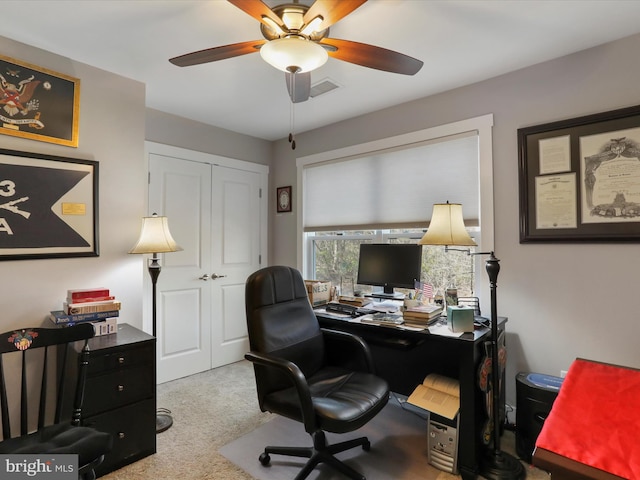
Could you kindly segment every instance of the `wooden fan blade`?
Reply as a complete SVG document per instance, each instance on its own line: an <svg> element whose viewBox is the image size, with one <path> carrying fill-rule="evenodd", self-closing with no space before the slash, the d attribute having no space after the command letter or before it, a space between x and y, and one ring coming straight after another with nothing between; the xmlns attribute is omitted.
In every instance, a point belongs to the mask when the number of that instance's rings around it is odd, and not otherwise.
<svg viewBox="0 0 640 480"><path fill-rule="evenodd" d="M324 30L337 22L355 10L368 0L316 0L305 14L303 20L305 25L309 24L316 17L321 16L323 19L322 23L317 26L316 31Z"/></svg>
<svg viewBox="0 0 640 480"><path fill-rule="evenodd" d="M414 75L421 69L423 62L409 56L394 51L371 45L350 41L331 38L324 38L319 43L323 45L327 45L334 48L328 49L329 56L340 60L370 68L396 73L408 75Z"/></svg>
<svg viewBox="0 0 640 480"><path fill-rule="evenodd" d="M285 75L288 93L293 103L299 103L308 100L310 95L311 81L311 72L298 73L296 74L289 72L285 72Z"/></svg>
<svg viewBox="0 0 640 480"><path fill-rule="evenodd" d="M288 30L280 17L273 12L265 3L260 0L228 0L228 2L239 8L257 20L271 27L270 23L264 23L264 16L270 19L284 31Z"/></svg>
<svg viewBox="0 0 640 480"><path fill-rule="evenodd" d="M252 53L259 51L260 46L267 42L265 40L255 40L206 49L175 57L168 60L173 64L182 67L195 65L212 62L225 59Z"/></svg>

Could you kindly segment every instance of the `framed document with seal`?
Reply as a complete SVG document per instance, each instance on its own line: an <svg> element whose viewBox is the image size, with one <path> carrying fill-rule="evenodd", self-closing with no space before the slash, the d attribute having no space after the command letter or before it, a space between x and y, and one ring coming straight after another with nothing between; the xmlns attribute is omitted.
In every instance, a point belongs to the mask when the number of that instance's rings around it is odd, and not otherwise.
<svg viewBox="0 0 640 480"><path fill-rule="evenodd" d="M8 260L98 256L98 161L75 159L39 154L27 153L0 149L0 260Z"/></svg>
<svg viewBox="0 0 640 480"><path fill-rule="evenodd" d="M520 204L520 242L577 242L638 241L640 237L640 105L578 118L518 129Z"/></svg>

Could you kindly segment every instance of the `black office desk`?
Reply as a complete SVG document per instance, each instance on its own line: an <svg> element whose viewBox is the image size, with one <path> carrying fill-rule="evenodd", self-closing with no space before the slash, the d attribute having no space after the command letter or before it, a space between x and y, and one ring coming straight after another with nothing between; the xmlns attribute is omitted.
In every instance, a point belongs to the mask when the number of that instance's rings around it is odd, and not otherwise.
<svg viewBox="0 0 640 480"><path fill-rule="evenodd" d="M458 337L450 337L432 334L427 331L410 331L387 326L374 325L356 322L321 312L316 312L321 327L351 332L363 338L370 346L377 374L388 382L392 391L407 396L420 384L429 373L437 373L458 379L460 386L460 419L458 435L458 468L464 480L476 478L479 467L479 460L482 453L482 438L487 419L485 407L485 393L480 390L477 380L478 369L485 354L485 342L489 341L490 328L482 328ZM499 317L499 331L504 330L507 318ZM504 405L504 388L502 394ZM502 382L504 386L504 372Z"/></svg>

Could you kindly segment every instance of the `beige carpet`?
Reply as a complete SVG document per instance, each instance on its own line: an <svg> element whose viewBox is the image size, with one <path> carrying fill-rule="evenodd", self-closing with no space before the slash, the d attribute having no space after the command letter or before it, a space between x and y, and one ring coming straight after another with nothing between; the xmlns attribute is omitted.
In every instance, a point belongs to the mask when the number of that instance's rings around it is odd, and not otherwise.
<svg viewBox="0 0 640 480"><path fill-rule="evenodd" d="M174 426L157 436L157 453L100 478L107 480L144 480L148 479L173 480L257 480L254 476L244 471L222 455L220 451L224 446L257 429L262 425L279 417L260 412L257 403L252 365L244 361L166 383L158 386L158 406L170 409L174 418ZM542 471L526 466L529 480L548 480L549 476ZM503 450L513 453L513 434L507 431L503 437ZM421 477L441 480L458 479L459 477L434 470L436 477ZM261 468L257 459L260 452L247 452L247 458ZM323 476L322 479L341 478L337 476ZM395 480L408 480L412 477L400 477ZM374 447L368 454L374 454ZM424 458L416 461L424 462Z"/></svg>

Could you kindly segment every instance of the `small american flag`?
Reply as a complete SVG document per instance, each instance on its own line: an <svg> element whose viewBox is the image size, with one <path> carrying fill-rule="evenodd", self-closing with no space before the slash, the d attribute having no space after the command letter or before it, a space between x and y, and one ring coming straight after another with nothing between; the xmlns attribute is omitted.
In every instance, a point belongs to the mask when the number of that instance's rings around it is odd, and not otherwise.
<svg viewBox="0 0 640 480"><path fill-rule="evenodd" d="M417 294L421 295L423 299L431 298L433 295L433 289L432 285L422 282L415 281L415 285L416 293Z"/></svg>

